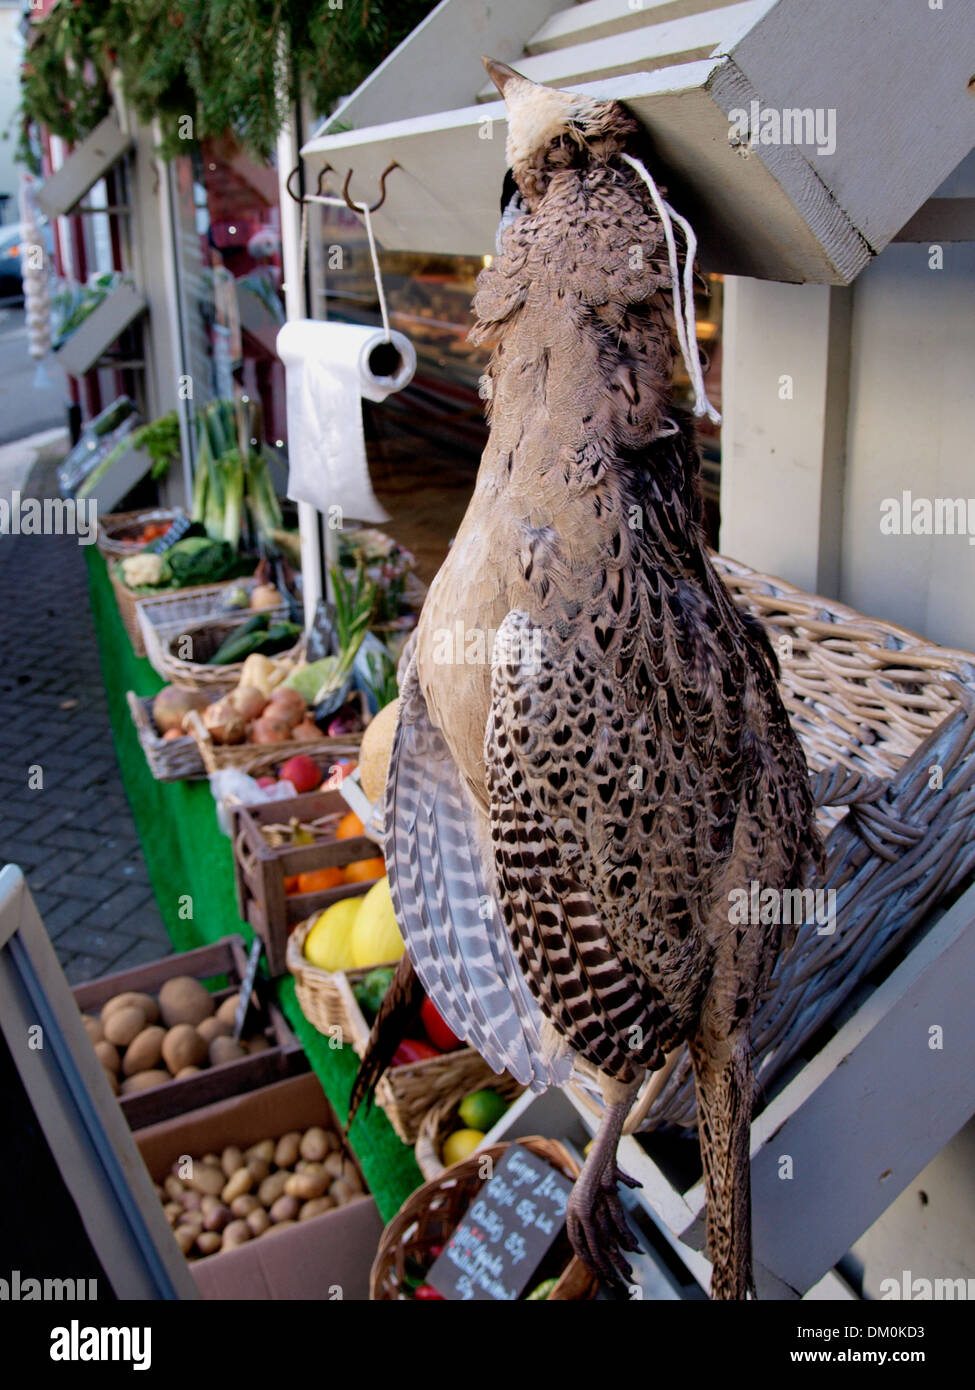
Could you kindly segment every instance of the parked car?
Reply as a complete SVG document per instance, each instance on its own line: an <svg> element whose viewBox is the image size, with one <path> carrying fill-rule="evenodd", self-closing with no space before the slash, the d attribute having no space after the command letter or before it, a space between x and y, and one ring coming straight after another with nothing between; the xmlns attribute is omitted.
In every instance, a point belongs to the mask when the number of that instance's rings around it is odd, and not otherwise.
<svg viewBox="0 0 975 1390"><path fill-rule="evenodd" d="M22 238L22 224L18 222L0 227L0 299L22 299L23 292L21 266ZM42 234L45 253L49 264L53 256L53 231L51 225L45 221L42 225Z"/></svg>

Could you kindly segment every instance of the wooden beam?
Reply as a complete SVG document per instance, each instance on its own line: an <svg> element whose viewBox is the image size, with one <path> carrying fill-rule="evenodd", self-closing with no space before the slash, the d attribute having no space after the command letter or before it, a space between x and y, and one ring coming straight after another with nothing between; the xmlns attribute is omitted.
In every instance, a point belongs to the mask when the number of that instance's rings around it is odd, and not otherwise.
<svg viewBox="0 0 975 1390"><path fill-rule="evenodd" d="M683 18L706 11L712 11L738 2L735 0L645 0L630 7L617 0L584 0L552 15L526 45L525 51L530 56L616 34L626 33L644 26Z"/></svg>

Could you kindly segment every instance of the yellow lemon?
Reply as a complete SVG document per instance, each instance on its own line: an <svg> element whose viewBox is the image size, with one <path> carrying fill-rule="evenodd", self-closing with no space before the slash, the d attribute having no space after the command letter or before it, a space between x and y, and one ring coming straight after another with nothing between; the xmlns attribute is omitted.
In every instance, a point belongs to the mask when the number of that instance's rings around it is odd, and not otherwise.
<svg viewBox="0 0 975 1390"><path fill-rule="evenodd" d="M483 1131L466 1128L456 1131L448 1136L443 1145L443 1161L448 1167L465 1159L474 1151L485 1136Z"/></svg>
<svg viewBox="0 0 975 1390"><path fill-rule="evenodd" d="M356 968L367 968L399 960L404 951L404 944L397 925L389 888L388 878L384 876L368 892L362 900L352 936L352 953Z"/></svg>
<svg viewBox="0 0 975 1390"><path fill-rule="evenodd" d="M353 935L358 915L364 900L354 897L341 900L329 906L317 920L306 938L304 951L307 959L315 966L328 971L353 969L356 964L353 951Z"/></svg>

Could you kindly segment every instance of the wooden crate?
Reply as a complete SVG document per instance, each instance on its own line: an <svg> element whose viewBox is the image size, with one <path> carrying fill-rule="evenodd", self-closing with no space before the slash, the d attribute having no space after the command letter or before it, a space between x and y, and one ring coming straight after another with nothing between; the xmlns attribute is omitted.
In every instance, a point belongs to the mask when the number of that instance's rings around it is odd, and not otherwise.
<svg viewBox="0 0 975 1390"><path fill-rule="evenodd" d="M270 847L259 827L287 823L293 818L305 823L333 813L342 817L349 809L338 791L318 791L282 801L230 807L238 912L264 942L271 976L287 973L286 950L288 936L295 926L340 899L364 894L376 880L348 884L314 893L285 895L285 878L327 867L342 867L355 861L376 858L379 852L374 841L365 835L343 840L322 840L310 845ZM301 751L313 751L315 744L303 746Z"/></svg>
<svg viewBox="0 0 975 1390"><path fill-rule="evenodd" d="M262 1002L255 990L251 1006L257 1008L273 1044L268 1050L201 1071L196 1076L170 1081L155 1088L119 1099L120 1106L133 1131L236 1095L243 1094L308 1070L303 1051L273 1000ZM212 991L218 1004L238 989L247 967L247 954L241 936L228 936L215 943L170 956L77 986L72 993L82 1013L97 1014L108 999L127 990L155 995L167 979L188 974L204 982L223 975L228 983Z"/></svg>

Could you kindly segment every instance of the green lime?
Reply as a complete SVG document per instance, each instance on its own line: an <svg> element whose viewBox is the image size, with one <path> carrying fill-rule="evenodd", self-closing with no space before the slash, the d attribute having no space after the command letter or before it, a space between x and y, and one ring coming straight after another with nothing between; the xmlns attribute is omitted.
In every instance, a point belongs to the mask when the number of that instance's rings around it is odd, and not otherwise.
<svg viewBox="0 0 975 1390"><path fill-rule="evenodd" d="M494 1090L478 1090L466 1096L459 1106L459 1117L467 1127L487 1132L495 1125L508 1108L508 1103Z"/></svg>
<svg viewBox="0 0 975 1390"><path fill-rule="evenodd" d="M533 1291L527 1295L526 1301L546 1301L559 1280L555 1277L551 1277L539 1283Z"/></svg>

